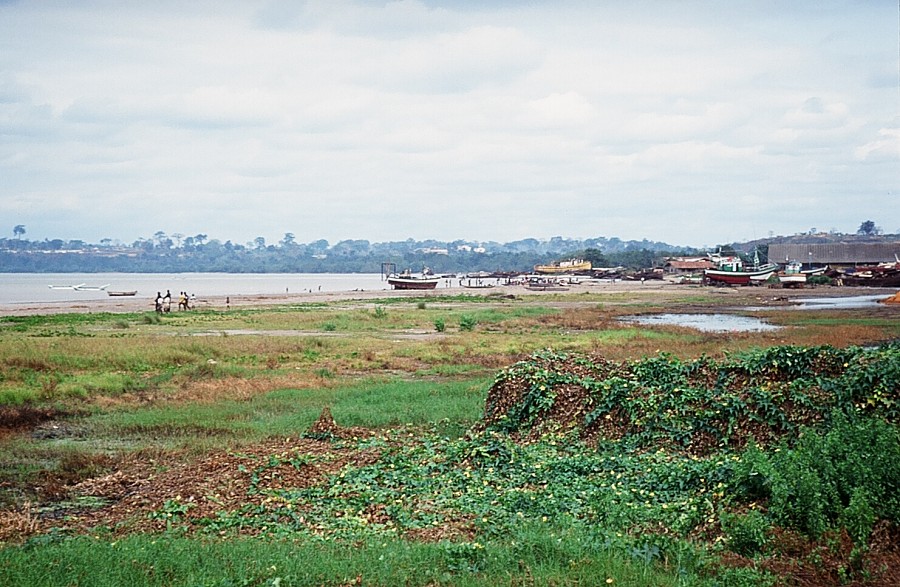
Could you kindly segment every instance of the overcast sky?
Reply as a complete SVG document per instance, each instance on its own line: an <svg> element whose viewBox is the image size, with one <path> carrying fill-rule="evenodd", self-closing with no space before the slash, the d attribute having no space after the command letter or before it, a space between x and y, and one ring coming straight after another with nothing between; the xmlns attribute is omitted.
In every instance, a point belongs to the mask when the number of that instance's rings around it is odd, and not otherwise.
<svg viewBox="0 0 900 587"><path fill-rule="evenodd" d="M900 232L900 20L897 0L639 1L243 1L0 0L0 220L0 235L12 238L14 225L26 225L26 239L138 240L160 231L244 243L262 235L270 244L293 232L297 241L360 239L379 241L434 238L506 242L528 237L616 237L701 246L811 230L853 232L867 219L888 232Z"/></svg>

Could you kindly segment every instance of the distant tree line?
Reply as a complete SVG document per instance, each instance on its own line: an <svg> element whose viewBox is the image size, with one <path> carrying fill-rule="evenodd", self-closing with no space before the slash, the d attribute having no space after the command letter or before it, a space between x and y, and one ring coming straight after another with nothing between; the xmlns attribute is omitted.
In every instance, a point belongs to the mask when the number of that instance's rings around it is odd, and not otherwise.
<svg viewBox="0 0 900 587"><path fill-rule="evenodd" d="M569 239L558 236L544 241L531 238L506 243L490 242L415 240L375 243L364 240L343 240L333 244L323 239L305 243L299 243L291 232L275 244L268 244L262 236L243 244L209 238L205 233L189 236L158 231L150 238L140 238L130 244L114 243L108 238L94 244L78 240L47 239L40 241L24 240L25 226L19 224L13 229L14 238L0 238L0 272L147 272L314 273L380 273L384 263L393 264L399 271L408 268L416 272L427 266L436 273L489 272L527 272L537 265L572 258L586 258L596 266L622 266L633 270L659 266L666 257L683 254L697 254L697 249L680 249L664 243L647 241L623 241L617 238Z"/></svg>

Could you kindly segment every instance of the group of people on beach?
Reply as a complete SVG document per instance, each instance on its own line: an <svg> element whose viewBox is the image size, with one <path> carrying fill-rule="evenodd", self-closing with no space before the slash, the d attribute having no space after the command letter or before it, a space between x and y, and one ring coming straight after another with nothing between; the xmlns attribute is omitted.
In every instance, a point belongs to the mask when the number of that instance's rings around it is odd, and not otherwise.
<svg viewBox="0 0 900 587"><path fill-rule="evenodd" d="M163 295L158 291L155 300L155 309L157 313L166 313L171 311L172 294L168 289L165 295ZM179 292L178 309L181 310L191 310L195 305L196 297L193 293L189 295L187 292Z"/></svg>

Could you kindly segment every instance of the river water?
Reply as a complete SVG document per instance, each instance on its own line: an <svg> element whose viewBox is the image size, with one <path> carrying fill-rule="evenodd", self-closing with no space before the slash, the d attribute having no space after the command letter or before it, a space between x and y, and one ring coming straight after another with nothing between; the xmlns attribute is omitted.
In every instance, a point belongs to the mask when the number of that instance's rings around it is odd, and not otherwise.
<svg viewBox="0 0 900 587"><path fill-rule="evenodd" d="M157 292L171 291L175 300L182 291L198 296L228 296L314 292L375 291L391 289L381 274L287 274L157 273L0 273L0 304L11 304L35 302L63 302L105 299L109 297L105 290L93 290L54 289L49 286L61 287L79 285L90 287L106 286L109 291L137 291L137 297L149 299L155 298Z"/></svg>

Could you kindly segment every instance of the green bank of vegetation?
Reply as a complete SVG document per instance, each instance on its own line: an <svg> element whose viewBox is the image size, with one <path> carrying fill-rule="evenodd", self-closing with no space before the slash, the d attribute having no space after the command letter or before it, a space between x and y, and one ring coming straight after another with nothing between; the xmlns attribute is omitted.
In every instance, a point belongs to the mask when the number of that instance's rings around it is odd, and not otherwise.
<svg viewBox="0 0 900 587"><path fill-rule="evenodd" d="M635 269L651 267L665 256L695 250L652 241L623 241L617 238L574 239L558 237L542 241L531 238L506 243L492 242L413 240L375 243L360 239L345 240L334 243L321 239L307 243L298 242L292 233L287 233L276 243L268 243L262 236L244 244L210 238L205 234L187 236L159 231L150 238L141 238L131 243L113 243L109 238L95 244L77 240L47 239L40 241L26 239L23 232L14 238L0 238L0 266L9 272L173 272L292 273L380 273L383 263L393 263L398 269L430 267L438 273L492 271L527 272L535 265L575 255L587 258L597 266L621 266Z"/></svg>
<svg viewBox="0 0 900 587"><path fill-rule="evenodd" d="M715 293L665 297L561 296L520 299L440 297L172 314L68 315L0 318L2 510L0 514L0 583L122 585L647 585L892 584L898 569L900 354L897 316L888 309L815 313L771 312L771 320L788 328L774 333L703 334L677 327L645 328L617 321L622 315L691 306L724 307Z"/></svg>

